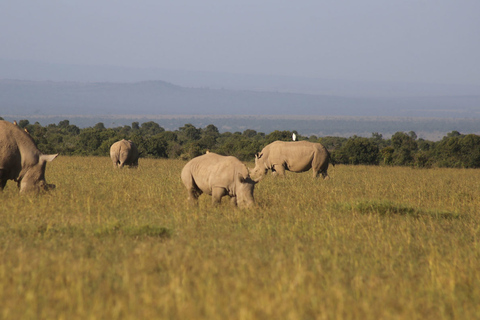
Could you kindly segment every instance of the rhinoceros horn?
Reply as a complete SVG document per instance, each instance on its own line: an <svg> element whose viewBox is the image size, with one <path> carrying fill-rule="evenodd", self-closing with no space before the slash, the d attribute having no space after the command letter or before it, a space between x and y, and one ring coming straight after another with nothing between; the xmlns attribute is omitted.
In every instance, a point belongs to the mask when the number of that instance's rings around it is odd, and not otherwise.
<svg viewBox="0 0 480 320"><path fill-rule="evenodd" d="M43 154L40 157L40 161L46 161L50 162L54 160L58 155L58 154L47 155Z"/></svg>

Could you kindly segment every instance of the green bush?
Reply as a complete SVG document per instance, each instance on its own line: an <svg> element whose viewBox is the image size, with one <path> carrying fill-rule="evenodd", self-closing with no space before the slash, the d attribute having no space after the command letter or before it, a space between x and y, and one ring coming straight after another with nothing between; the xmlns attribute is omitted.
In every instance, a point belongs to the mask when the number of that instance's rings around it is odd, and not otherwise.
<svg viewBox="0 0 480 320"><path fill-rule="evenodd" d="M339 150L335 152L335 160L337 163L359 165L359 164L370 165L377 165L379 162L379 149L377 145L369 139L355 136L347 140L347 141Z"/></svg>
<svg viewBox="0 0 480 320"><path fill-rule="evenodd" d="M63 155L91 155L108 156L110 147L113 143L122 139L133 140L141 153L141 157L190 159L210 151L225 155L232 155L244 161L254 160L254 154L270 143L277 140L291 141L294 132L299 140L305 140L322 143L331 153L333 162L337 163L357 165L377 165L381 163L386 165L413 166L420 168L437 167L480 168L480 136L473 134L464 135L456 131L449 132L439 143L417 138L416 132L397 132L389 139L384 139L380 133L373 133L370 138L354 136L350 138L328 136L324 137L311 136L306 138L295 131L277 130L267 134L250 129L234 133L228 132L220 133L217 127L211 124L203 128L197 128L191 124L186 124L175 131L167 131L155 122L151 121L143 123L133 122L131 126L124 126L113 128L107 128L100 122L93 127L81 128L71 124L69 120L43 126L38 123L32 124L26 119L19 120L19 126L25 128L43 153L59 153Z"/></svg>

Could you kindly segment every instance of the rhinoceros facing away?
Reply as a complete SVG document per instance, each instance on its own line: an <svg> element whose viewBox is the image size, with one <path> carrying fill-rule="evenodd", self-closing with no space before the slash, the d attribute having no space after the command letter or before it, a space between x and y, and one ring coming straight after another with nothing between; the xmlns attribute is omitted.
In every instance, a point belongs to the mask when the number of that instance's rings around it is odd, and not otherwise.
<svg viewBox="0 0 480 320"><path fill-rule="evenodd" d="M132 167L137 167L138 163L139 153L136 145L132 141L123 139L123 140L115 142L110 149L110 156L114 167L123 168L124 165L128 165Z"/></svg>
<svg viewBox="0 0 480 320"><path fill-rule="evenodd" d="M318 177L321 173L324 179L328 178L327 170L329 165L330 155L327 149L319 143L314 143L306 141L292 141L288 142L280 141L276 141L261 149L263 150L255 155L255 168L253 169L252 176L265 175L268 170L275 172L280 176L284 176L286 170L293 172L304 172L313 169L314 177Z"/></svg>
<svg viewBox="0 0 480 320"><path fill-rule="evenodd" d="M204 193L212 196L212 203L216 204L220 203L222 197L227 195L231 197L231 203L241 207L254 205L254 187L257 182L251 179L247 167L239 160L232 156L224 156L211 152L197 157L189 161L182 170L181 174L181 178L188 192L188 199L192 202L196 203L199 196Z"/></svg>
<svg viewBox="0 0 480 320"><path fill-rule="evenodd" d="M3 190L8 180L12 180L16 181L21 192L36 191L52 189L55 185L46 183L45 178L46 161L51 161L56 158L59 154L49 155L45 155L40 152L36 146L31 136L26 132L14 124L0 119L0 191Z"/></svg>

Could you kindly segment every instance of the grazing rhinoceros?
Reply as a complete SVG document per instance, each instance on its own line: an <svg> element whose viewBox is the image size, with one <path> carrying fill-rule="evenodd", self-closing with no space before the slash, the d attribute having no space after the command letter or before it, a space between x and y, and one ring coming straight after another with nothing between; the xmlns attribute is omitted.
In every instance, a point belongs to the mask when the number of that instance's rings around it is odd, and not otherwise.
<svg viewBox="0 0 480 320"><path fill-rule="evenodd" d="M49 155L44 155L39 151L30 135L19 127L7 121L0 120L0 191L3 190L8 180L12 180L16 181L21 192L46 190L55 188L55 185L46 183L45 178L45 174L46 162L54 160L59 154Z"/></svg>
<svg viewBox="0 0 480 320"><path fill-rule="evenodd" d="M123 139L123 140L115 142L110 149L110 156L114 167L123 168L124 164L132 167L137 167L138 163L139 153L136 145L132 141Z"/></svg>
<svg viewBox="0 0 480 320"><path fill-rule="evenodd" d="M285 176L285 170L293 172L303 172L313 168L314 177L318 177L321 173L324 179L328 178L327 170L329 165L330 155L327 149L319 143L314 143L306 141L292 141L288 142L280 141L276 141L261 149L263 150L255 155L255 167L252 172L252 177L262 176L266 174L268 170L278 173L281 177Z"/></svg>
<svg viewBox="0 0 480 320"><path fill-rule="evenodd" d="M211 152L197 157L189 161L182 170L181 174L181 178L188 192L188 198L191 202L196 203L199 196L204 193L212 196L212 203L216 204L220 203L222 197L227 195L231 197L231 203L240 207L254 205L254 197L253 195L254 187L257 182L251 179L247 167L239 160L232 156L224 156Z"/></svg>

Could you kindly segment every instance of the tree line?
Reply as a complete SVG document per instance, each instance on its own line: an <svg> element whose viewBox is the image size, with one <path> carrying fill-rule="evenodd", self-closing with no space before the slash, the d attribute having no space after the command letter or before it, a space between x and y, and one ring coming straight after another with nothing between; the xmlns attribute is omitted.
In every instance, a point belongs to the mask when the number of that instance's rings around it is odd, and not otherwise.
<svg viewBox="0 0 480 320"><path fill-rule="evenodd" d="M61 121L57 124L41 125L37 122L32 124L27 120L19 120L18 125L28 131L41 151L45 153L59 153L63 155L100 156L108 156L110 147L115 142L122 139L132 140L137 146L143 157L182 159L187 160L210 151L225 155L232 155L244 161L253 161L255 153L268 144L276 140L291 141L294 132L298 140L305 140L322 144L330 151L333 163L359 165L387 165L410 166L423 168L440 167L465 168L480 168L480 136L473 134L462 134L457 131L449 132L442 140L434 142L418 138L415 132L396 132L388 140L378 133L372 133L371 138L353 136L349 138L328 136L324 137L304 136L295 131L274 131L268 134L249 129L239 132L228 132L220 133L217 127L211 124L203 128L198 128L189 123L173 131L167 131L158 124L152 121L142 123L134 122L130 126L126 125L107 129L101 121L92 127L80 128L66 120Z"/></svg>

